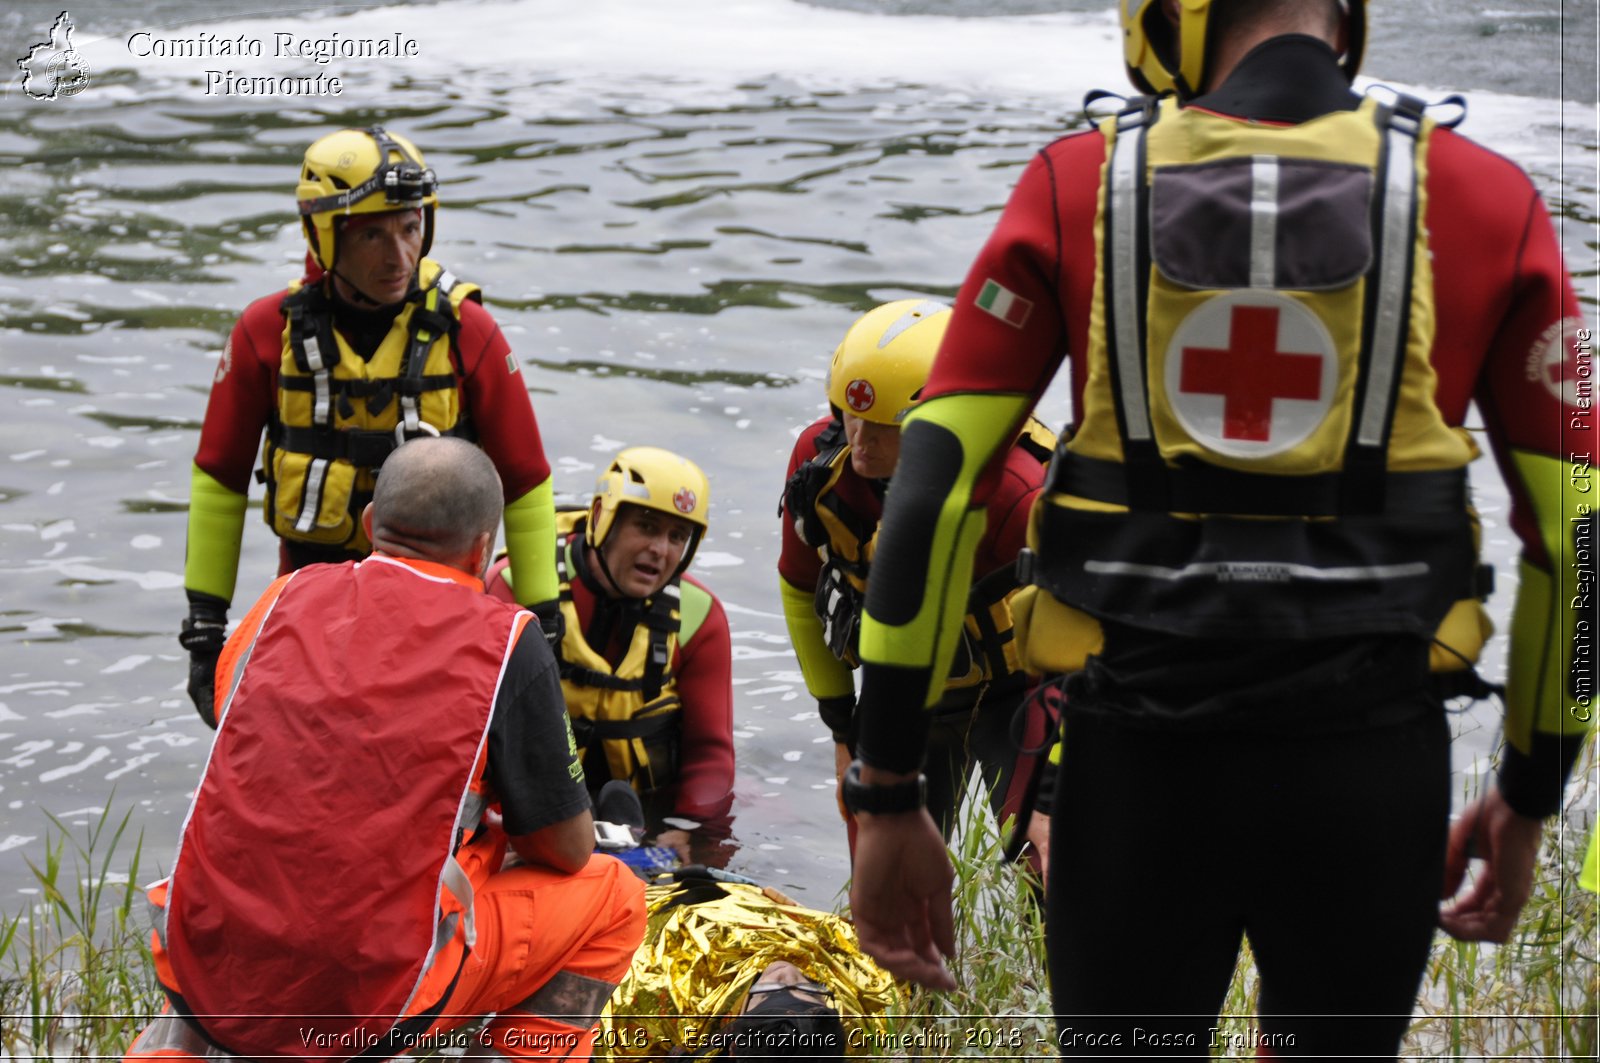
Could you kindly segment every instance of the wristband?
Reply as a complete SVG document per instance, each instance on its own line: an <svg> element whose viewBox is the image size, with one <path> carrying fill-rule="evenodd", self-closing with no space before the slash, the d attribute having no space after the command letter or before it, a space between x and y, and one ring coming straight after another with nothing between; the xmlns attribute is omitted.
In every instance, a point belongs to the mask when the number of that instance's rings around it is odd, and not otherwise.
<svg viewBox="0 0 1600 1063"><path fill-rule="evenodd" d="M919 773L914 780L887 785L870 785L862 782L860 777L861 761L852 761L842 779L841 794L845 808L852 813L889 814L910 812L925 808L927 783L926 777Z"/></svg>

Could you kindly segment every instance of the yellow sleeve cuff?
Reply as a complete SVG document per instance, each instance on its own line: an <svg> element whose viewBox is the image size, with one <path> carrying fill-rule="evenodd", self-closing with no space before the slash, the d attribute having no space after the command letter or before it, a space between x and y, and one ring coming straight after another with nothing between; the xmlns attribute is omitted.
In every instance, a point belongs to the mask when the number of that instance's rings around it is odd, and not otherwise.
<svg viewBox="0 0 1600 1063"><path fill-rule="evenodd" d="M506 544L515 596L520 605L533 605L553 600L559 595L555 559L555 510L551 480L547 480L506 506L504 513Z"/></svg>
<svg viewBox="0 0 1600 1063"><path fill-rule="evenodd" d="M196 465L191 469L191 491L188 517L184 583L187 590L199 591L230 603L235 591L248 501L247 496L227 488Z"/></svg>
<svg viewBox="0 0 1600 1063"><path fill-rule="evenodd" d="M790 584L780 576L780 595L788 631L808 692L817 700L855 695L853 670L829 651L824 637L822 623L815 611L813 594Z"/></svg>

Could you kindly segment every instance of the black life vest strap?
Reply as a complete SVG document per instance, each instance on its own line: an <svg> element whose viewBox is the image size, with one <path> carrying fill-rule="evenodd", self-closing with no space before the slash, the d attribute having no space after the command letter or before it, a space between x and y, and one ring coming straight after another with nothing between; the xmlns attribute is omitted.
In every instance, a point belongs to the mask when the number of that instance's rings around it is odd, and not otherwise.
<svg viewBox="0 0 1600 1063"><path fill-rule="evenodd" d="M579 718L572 721L578 745L586 747L591 741L645 739L653 738L671 731L678 726L677 714L681 708L681 700L674 697L653 702L648 712L623 720Z"/></svg>
<svg viewBox="0 0 1600 1063"><path fill-rule="evenodd" d="M277 423L269 428L273 447L295 453L306 454L314 458L328 460L343 459L360 468L378 469L399 444L394 431L345 430L284 425ZM440 436L470 438L465 425L459 425L438 433Z"/></svg>

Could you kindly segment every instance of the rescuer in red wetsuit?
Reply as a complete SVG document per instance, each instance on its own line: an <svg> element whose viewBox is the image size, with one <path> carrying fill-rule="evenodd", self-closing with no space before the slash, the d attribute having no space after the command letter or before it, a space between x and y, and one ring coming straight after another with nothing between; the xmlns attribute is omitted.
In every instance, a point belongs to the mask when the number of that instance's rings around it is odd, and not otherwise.
<svg viewBox="0 0 1600 1063"><path fill-rule="evenodd" d="M212 725L211 681L235 587L251 474L267 484L264 517L280 539L280 573L315 562L357 559L371 549L359 522L383 459L401 441L421 435L452 435L475 441L492 458L504 484L507 552L522 578L520 602L536 609L548 631L555 625L554 514L549 472L524 379L505 339L483 305L477 289L426 257L432 242L438 182L410 140L377 127L331 133L307 148L296 196L310 250L306 276L287 291L254 301L237 322L217 367L192 471L185 582L191 612L179 640L191 654L190 693L202 718Z"/></svg>
<svg viewBox="0 0 1600 1063"><path fill-rule="evenodd" d="M730 632L725 610L715 594L686 571L708 527L709 483L698 466L677 454L656 447L629 447L617 454L601 477L589 508L558 514L557 580L563 632L557 647L563 689L592 795L611 779L628 782L640 796L652 826L668 815L710 828L705 838L725 833L735 774ZM500 561L487 579L490 593L509 601L516 593L505 561ZM655 843L677 847L687 860L690 837L683 827L672 827L657 834Z"/></svg>
<svg viewBox="0 0 1600 1063"><path fill-rule="evenodd" d="M478 1059L589 1058L598 1015L644 937L643 885L621 861L594 853L593 821L550 650L529 613L485 596L482 583L500 520L503 489L488 458L461 439L409 442L390 457L362 521L375 550L362 561L305 567L279 578L252 608L224 649L218 675L219 728L167 877L150 891L156 918L150 949L170 1007L137 1038L128 1059L340 1059L407 1055L421 1037L454 1031L492 1012L483 1029L452 1040ZM522 862L502 867L509 846Z"/></svg>
<svg viewBox="0 0 1600 1063"><path fill-rule="evenodd" d="M858 753L861 794L880 811L861 816L852 900L864 947L898 975L948 986L950 867L933 820L916 810L916 762L968 578L972 546L1008 440L1064 361L1072 373L1076 413L1032 519L1032 602L1024 636L1030 661L1069 674L1048 909L1050 970L1063 1052L1202 1057L1244 935L1261 976L1262 1030L1277 1053L1393 1058L1411 1013L1436 924L1461 939L1506 940L1528 895L1544 817L1554 814L1589 721L1594 655L1592 611L1594 423L1591 346L1542 199L1516 165L1427 120L1418 100L1364 101L1348 87L1360 57L1367 4L1319 0L1139 0L1121 6L1130 70L1140 87L1170 93L1047 146L1029 165L966 281L922 403L903 428L905 454L884 517L877 565L867 593ZM1465 469L1478 450L1461 425L1475 400L1512 502L1508 523L1521 542L1498 775L1450 826L1449 733L1441 698L1484 691L1471 667L1488 632ZM1461 884L1470 851L1483 860L1472 888L1440 910Z"/></svg>
<svg viewBox="0 0 1600 1063"><path fill-rule="evenodd" d="M791 453L781 509L780 587L787 627L806 684L834 738L838 777L854 757L856 636L883 503L900 458L900 423L916 405L950 316L949 306L932 300L906 299L878 306L852 324L833 355L826 388L831 412L804 428ZM1042 704L1034 699L1012 642L1009 600L1018 587L1013 565L1025 542L1028 511L1042 484L1054 437L1038 423L1008 450L974 563L975 585L967 603L966 638L939 702L927 749L928 807L948 837L972 770L978 767L998 821L1021 813L1035 758L1019 750L1037 748L1047 729ZM1042 845L1043 819L1029 835Z"/></svg>

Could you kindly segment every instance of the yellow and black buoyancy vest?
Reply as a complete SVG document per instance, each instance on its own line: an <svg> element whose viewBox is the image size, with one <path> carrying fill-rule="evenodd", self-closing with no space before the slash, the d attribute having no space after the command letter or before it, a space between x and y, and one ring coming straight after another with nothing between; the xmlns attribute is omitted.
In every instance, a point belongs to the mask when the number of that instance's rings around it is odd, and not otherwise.
<svg viewBox="0 0 1600 1063"><path fill-rule="evenodd" d="M849 462L850 449L841 423L836 419L815 438L817 454L798 468L785 487L785 501L801 540L816 548L823 565L813 602L831 653L853 668L859 666L857 647L868 576L878 534L878 524L854 512L833 490ZM1013 637L1010 602L1020 585L1013 563L978 578L969 594L962 638L958 643L946 687L950 691L965 690L1022 673L1022 668ZM1016 444L1042 463L1048 462L1056 441L1054 433L1031 417Z"/></svg>
<svg viewBox="0 0 1600 1063"><path fill-rule="evenodd" d="M462 301L477 296L477 286L458 281L431 258L421 260L417 288L370 359L363 359L333 327L331 306L321 284L293 287L283 303L285 318L275 418L269 428L261 476L268 487L264 516L275 533L286 539L369 552L359 512L370 499L378 467L400 442L421 435L467 435L451 347Z"/></svg>
<svg viewBox="0 0 1600 1063"><path fill-rule="evenodd" d="M1459 668L1475 656L1487 631L1465 468L1478 451L1464 431L1446 425L1434 401L1432 278L1424 225L1429 123L1419 101L1404 97L1391 106L1367 98L1360 107L1285 128L1235 120L1166 102L1142 101L1102 125L1109 144L1101 184L1087 379L1078 429L1060 448L1030 529L1029 576L1063 603L1090 616L1182 636L1317 638L1378 631L1434 636L1448 615L1471 633L1451 649ZM1062 621L1080 635L1096 625Z"/></svg>
<svg viewBox="0 0 1600 1063"><path fill-rule="evenodd" d="M580 757L586 756L592 743L600 743L613 779L628 780L641 795L676 782L680 760L681 702L677 694L673 664L681 638L686 640L693 632L683 633L679 581L674 580L645 602L624 657L615 667L588 643L572 594L572 585L585 561L581 553L589 548L582 537L588 514L581 509L557 512L557 570L564 629L560 650L559 674Z"/></svg>

